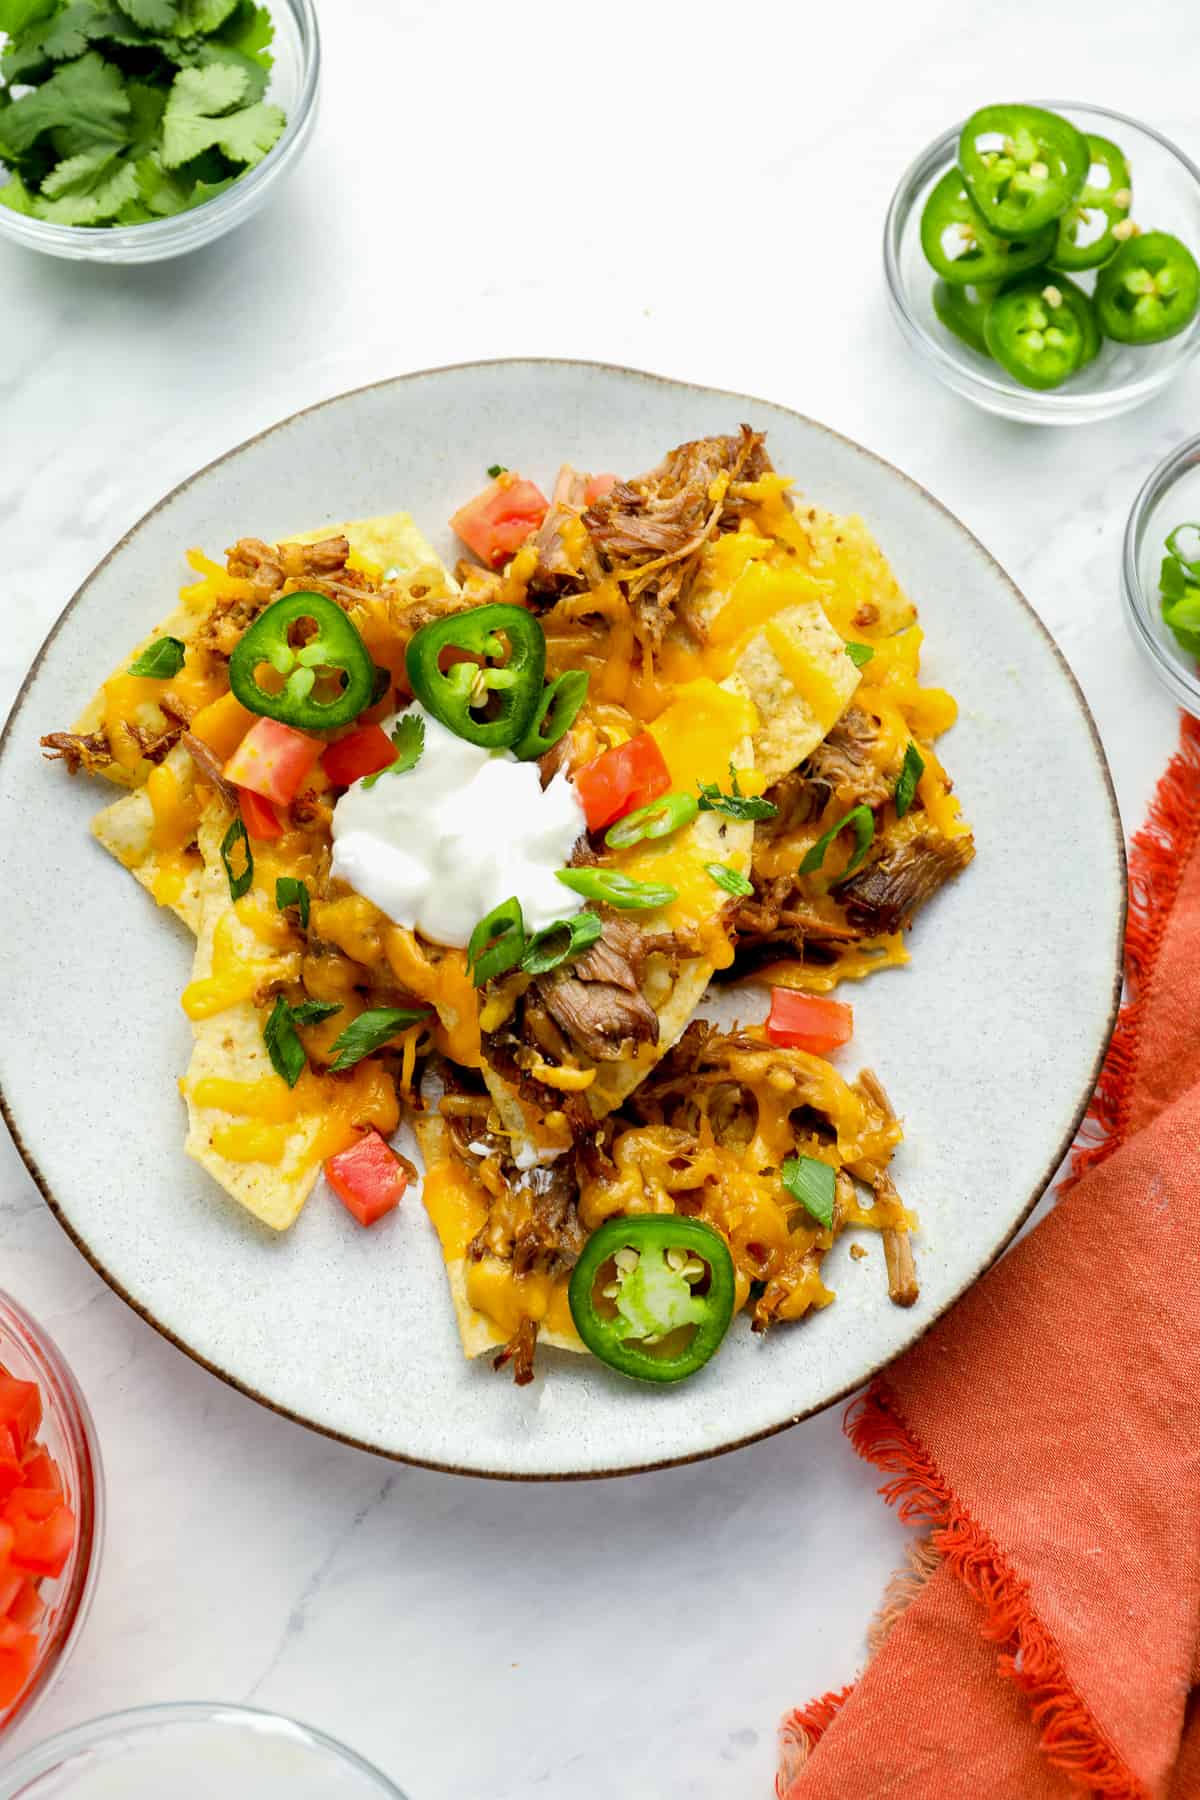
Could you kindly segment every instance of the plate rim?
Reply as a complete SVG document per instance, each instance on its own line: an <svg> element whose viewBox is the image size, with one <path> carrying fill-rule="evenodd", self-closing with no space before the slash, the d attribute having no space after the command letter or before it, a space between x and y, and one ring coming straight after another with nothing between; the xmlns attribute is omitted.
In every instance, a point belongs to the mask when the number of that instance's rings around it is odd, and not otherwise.
<svg viewBox="0 0 1200 1800"><path fill-rule="evenodd" d="M1048 646L1084 718L1105 788L1116 847L1120 885L1111 1004L1095 1057L1065 1136L1004 1236L915 1334L859 1377L818 1402L758 1430L704 1449L619 1467L549 1472L530 1472L473 1467L415 1455L374 1444L308 1417L268 1396L198 1352L158 1318L107 1269L66 1214L25 1141L4 1088L0 1083L0 1113L20 1158L58 1225L99 1277L138 1317L191 1361L246 1398L294 1424L349 1447L402 1464L475 1479L527 1483L568 1483L613 1479L704 1462L769 1439L837 1405L876 1378L893 1361L913 1348L998 1261L1047 1191L1086 1118L1120 1013L1124 981L1124 947L1129 903L1127 843L1109 763L1092 711L1076 676L1054 636L1014 580L973 532L920 482L873 449L782 402L610 362L568 357L509 356L458 361L377 378L294 410L199 466L142 513L83 578L50 628L20 684L0 734L0 761L10 752L16 726L43 663L60 630L93 583L150 520L204 476L301 419L370 392L433 376L504 367L583 370L775 409L844 444L903 482L943 516L1002 580Z"/></svg>

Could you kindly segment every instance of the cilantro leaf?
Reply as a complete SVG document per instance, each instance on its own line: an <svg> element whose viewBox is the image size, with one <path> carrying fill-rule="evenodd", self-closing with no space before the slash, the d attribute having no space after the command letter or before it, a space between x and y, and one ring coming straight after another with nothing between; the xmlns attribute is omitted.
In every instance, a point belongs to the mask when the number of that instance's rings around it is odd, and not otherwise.
<svg viewBox="0 0 1200 1800"><path fill-rule="evenodd" d="M0 29L12 39L16 38L32 24L43 18L55 9L56 0L0 0Z"/></svg>
<svg viewBox="0 0 1200 1800"><path fill-rule="evenodd" d="M239 6L219 31L219 41L257 62L267 71L272 67L274 59L270 50L275 34L274 22L266 7L254 4L254 0L239 0Z"/></svg>
<svg viewBox="0 0 1200 1800"><path fill-rule="evenodd" d="M152 154L157 147L166 100L164 91L144 83L131 81L127 89L130 105L130 159L136 161Z"/></svg>
<svg viewBox="0 0 1200 1800"><path fill-rule="evenodd" d="M117 0L120 10L136 25L146 31L155 32L170 32L175 30L178 16L178 0Z"/></svg>
<svg viewBox="0 0 1200 1800"><path fill-rule="evenodd" d="M190 208L194 201L195 188L185 180L163 170L156 154L150 154L140 159L136 164L139 204L147 219L171 217ZM127 222L123 213L121 222Z"/></svg>
<svg viewBox="0 0 1200 1800"><path fill-rule="evenodd" d="M126 143L130 103L120 71L93 51L75 61L64 64L46 82L4 109L2 134L5 145L19 155L29 150L44 132L55 131L57 148L64 157L120 148Z"/></svg>
<svg viewBox="0 0 1200 1800"><path fill-rule="evenodd" d="M365 778L362 784L365 789L371 789L383 774L403 774L415 767L423 753L425 734L424 720L416 712L408 712L401 717L390 736L397 753L395 760L384 768Z"/></svg>
<svg viewBox="0 0 1200 1800"><path fill-rule="evenodd" d="M138 190L137 175L133 165L111 151L101 148L73 156L57 164L42 183L42 197L37 206L37 216L52 222L67 225L93 225L111 220L126 202L136 198Z"/></svg>
<svg viewBox="0 0 1200 1800"><path fill-rule="evenodd" d="M128 673L145 678L172 679L183 666L185 658L185 643L172 635L166 635L153 640L129 667Z"/></svg>
<svg viewBox="0 0 1200 1800"><path fill-rule="evenodd" d="M248 92L248 75L240 68L216 62L205 68L183 68L173 82L164 115L162 160L166 168L176 168L210 148L218 147L233 161L253 166L271 149L284 129L285 117L280 109L261 101L232 111Z"/></svg>
<svg viewBox="0 0 1200 1800"><path fill-rule="evenodd" d="M9 84L30 84L45 77L54 63L78 57L86 51L90 41L101 34L99 27L103 20L90 0L74 0L73 4L28 28L18 39L11 39L0 63L0 70Z"/></svg>
<svg viewBox="0 0 1200 1800"><path fill-rule="evenodd" d="M18 174L11 173L7 182L0 189L0 205L25 216L36 216L36 197L29 190Z"/></svg>
<svg viewBox="0 0 1200 1800"><path fill-rule="evenodd" d="M232 46L219 42L204 41L188 53L179 52L180 59L186 66L203 68L220 65L237 70L245 77L245 86L242 98L245 105L256 103L264 97L268 81L268 70L256 60L247 56Z"/></svg>
<svg viewBox="0 0 1200 1800"><path fill-rule="evenodd" d="M237 9L240 0L174 0L178 15L174 28L176 35L183 36L207 35L215 32L226 22Z"/></svg>

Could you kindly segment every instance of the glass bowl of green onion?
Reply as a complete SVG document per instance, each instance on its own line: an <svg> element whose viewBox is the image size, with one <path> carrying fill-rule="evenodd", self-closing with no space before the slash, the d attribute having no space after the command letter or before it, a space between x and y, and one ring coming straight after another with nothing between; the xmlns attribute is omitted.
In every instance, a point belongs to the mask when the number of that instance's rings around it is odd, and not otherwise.
<svg viewBox="0 0 1200 1800"><path fill-rule="evenodd" d="M72 0L40 0L9 9L10 30L0 42L0 236L55 258L113 264L163 261L209 244L254 216L300 158L315 125L321 42L312 0Z"/></svg>
<svg viewBox="0 0 1200 1800"><path fill-rule="evenodd" d="M1153 127L1103 107L1051 100L986 108L947 131L918 156L901 179L889 207L884 234L884 277L894 320L919 362L949 388L991 413L1026 423L1072 425L1113 417L1149 399L1173 381L1200 349L1200 302L1159 341L1118 341L1103 330L1105 310L1096 291L1117 272L1113 264L1166 244L1190 282L1200 257L1200 167ZM988 181L987 165L1013 149L1014 139L984 129L998 117L1019 137L1022 120L1045 121L1054 114L1048 126L1086 144L1084 185L1063 215L1025 244L977 230L982 220L970 188L970 146L983 146L974 173ZM1084 346L1071 372L1049 371L1043 384L1029 368L1019 380L1004 360L1014 340L1028 343L1029 314L1040 307L1052 321L1080 321ZM991 285L966 285L962 279L974 260ZM1034 161L1033 175L1046 176L1046 161Z"/></svg>
<svg viewBox="0 0 1200 1800"><path fill-rule="evenodd" d="M1161 461L1146 480L1135 501L1126 527L1122 556L1122 592L1128 626L1155 675L1179 706L1200 719L1200 481L1200 438L1191 438Z"/></svg>

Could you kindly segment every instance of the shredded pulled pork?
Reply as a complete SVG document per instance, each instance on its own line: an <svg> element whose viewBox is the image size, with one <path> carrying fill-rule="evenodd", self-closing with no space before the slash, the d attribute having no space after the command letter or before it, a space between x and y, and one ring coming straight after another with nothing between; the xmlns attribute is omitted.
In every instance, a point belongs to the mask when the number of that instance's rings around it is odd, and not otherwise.
<svg viewBox="0 0 1200 1800"><path fill-rule="evenodd" d="M537 563L529 582L529 593L540 598L554 598L562 593L596 585L602 578L603 570L595 545L585 529L579 523L585 509L587 478L565 463L559 471L548 512L533 541L538 553ZM575 531L568 530L572 521L576 522Z"/></svg>
<svg viewBox="0 0 1200 1800"><path fill-rule="evenodd" d="M601 937L575 960L540 978L534 986L548 1013L577 1050L595 1062L619 1060L635 1043L658 1043L658 1015L640 990L647 960L656 951L673 957L679 949L672 934L650 933L625 918L606 917Z"/></svg>
<svg viewBox="0 0 1200 1800"><path fill-rule="evenodd" d="M532 1382L535 1374L534 1361L538 1331L538 1323L527 1316L522 1320L517 1332L494 1358L492 1367L498 1372L511 1364L515 1386L525 1386Z"/></svg>
<svg viewBox="0 0 1200 1800"><path fill-rule="evenodd" d="M100 729L93 733L85 734L54 732L43 735L40 740L47 760L62 759L71 775L76 774L81 768L90 775L110 765L114 761L106 731Z"/></svg>
<svg viewBox="0 0 1200 1800"><path fill-rule="evenodd" d="M310 545L282 543L272 547L257 538L243 538L226 551L226 566L231 576L252 581L266 599L278 596L286 581L335 576L343 573L350 551L349 541L342 534Z"/></svg>
<svg viewBox="0 0 1200 1800"><path fill-rule="evenodd" d="M967 866L975 854L971 835L945 839L931 833L918 835L886 851L878 860L863 867L838 890L849 923L860 930L876 935L895 931L910 919L945 883Z"/></svg>

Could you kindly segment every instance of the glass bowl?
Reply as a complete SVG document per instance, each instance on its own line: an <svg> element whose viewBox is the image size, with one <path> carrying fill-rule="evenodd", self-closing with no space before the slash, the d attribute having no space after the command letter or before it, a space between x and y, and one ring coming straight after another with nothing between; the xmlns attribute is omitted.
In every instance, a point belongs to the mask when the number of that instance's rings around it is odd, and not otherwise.
<svg viewBox="0 0 1200 1800"><path fill-rule="evenodd" d="M223 193L198 208L168 218L125 227L65 226L29 218L0 206L0 236L58 258L113 264L135 264L167 260L215 241L257 213L277 184L295 167L309 141L315 122L320 63L319 31L312 0L266 0L275 25L274 59L266 97L282 107L287 116L286 130L267 156Z"/></svg>
<svg viewBox="0 0 1200 1800"><path fill-rule="evenodd" d="M1161 344L1140 349L1104 340L1099 357L1057 389L1043 392L1022 386L994 362L960 341L937 318L931 302L935 275L922 253L919 234L921 214L932 186L956 161L960 124L942 135L918 157L903 176L890 204L884 231L884 270L889 299L897 324L920 362L955 392L999 416L1030 423L1070 425L1112 417L1146 401L1172 381L1200 348L1200 314L1182 332ZM1121 146L1132 168L1134 202L1131 215L1144 229L1161 229L1178 235L1200 260L1200 170L1183 152L1151 128L1120 113L1099 107L1052 99L1036 103L1067 116L1085 133L1110 138ZM1094 285L1094 271L1073 277L1090 292Z"/></svg>
<svg viewBox="0 0 1200 1800"><path fill-rule="evenodd" d="M276 1800L406 1800L401 1790L355 1753L319 1731L277 1715L248 1708L202 1703L152 1706L108 1716L71 1729L35 1747L0 1772L0 1800L168 1800L211 1800L214 1793Z"/></svg>
<svg viewBox="0 0 1200 1800"><path fill-rule="evenodd" d="M40 1593L48 1608L38 1630L41 1644L37 1665L21 1696L0 1714L0 1740L28 1716L53 1685L80 1636L90 1607L99 1570L104 1520L104 1491L102 1467L91 1415L79 1387L56 1345L10 1296L0 1290L0 1363L18 1379L36 1382L42 1395L43 1420L38 1436L60 1468L77 1523L76 1541L60 1579L43 1581Z"/></svg>
<svg viewBox="0 0 1200 1800"><path fill-rule="evenodd" d="M1180 523L1200 521L1200 437L1193 437L1165 458L1151 473L1135 500L1125 532L1122 555L1121 580L1126 619L1134 638L1158 680L1182 708L1200 719L1200 683L1196 661L1182 649L1162 618L1159 577L1166 536Z"/></svg>

